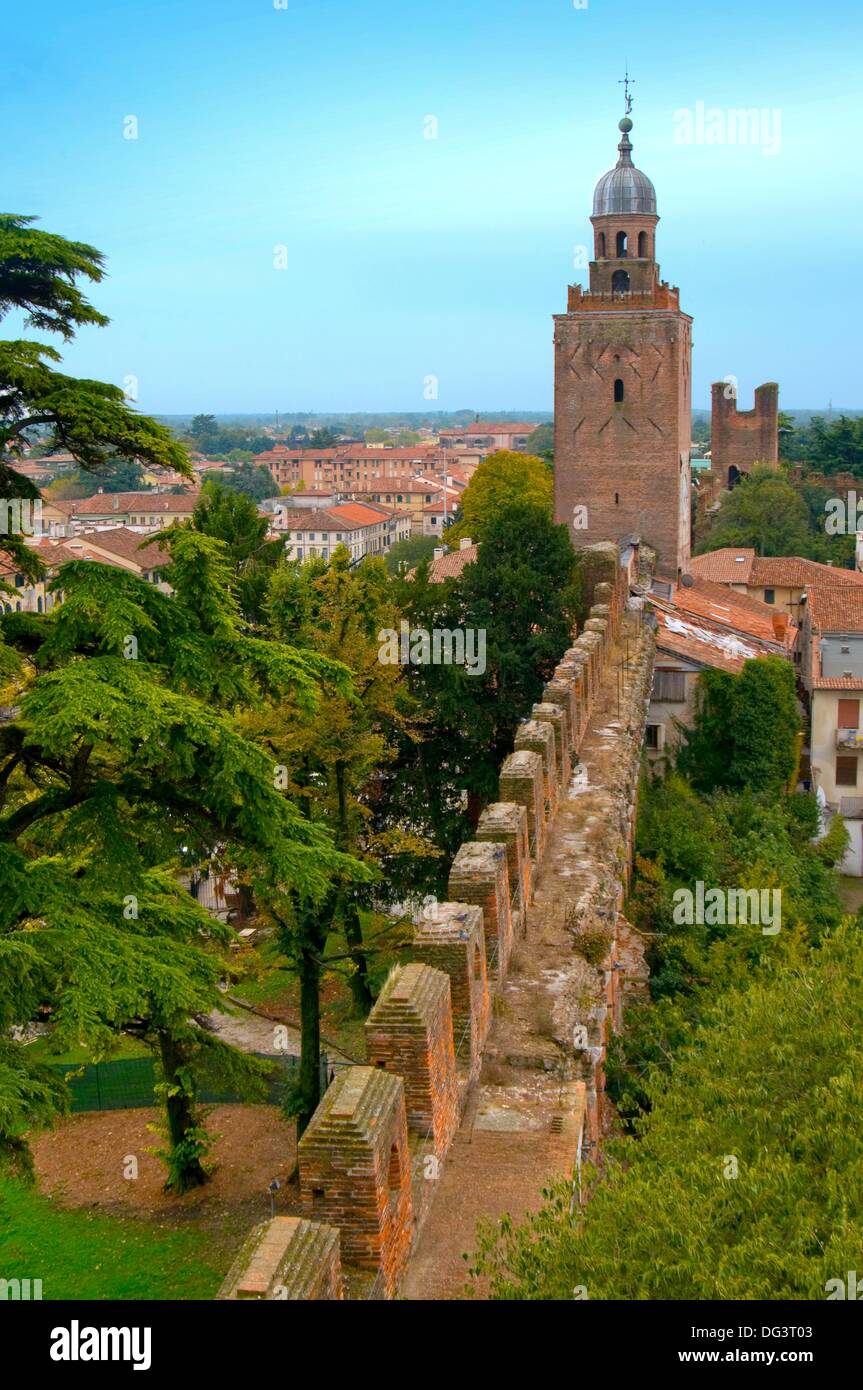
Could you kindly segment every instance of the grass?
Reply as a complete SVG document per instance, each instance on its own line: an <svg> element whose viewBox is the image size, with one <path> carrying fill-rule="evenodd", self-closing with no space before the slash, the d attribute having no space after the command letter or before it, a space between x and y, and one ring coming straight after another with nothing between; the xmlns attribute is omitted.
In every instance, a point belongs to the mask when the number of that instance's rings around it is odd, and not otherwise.
<svg viewBox="0 0 863 1390"><path fill-rule="evenodd" d="M66 1210L34 1189L12 1179L0 1179L0 1278L41 1279L43 1300L213 1299L226 1271L212 1264L213 1240L211 1231L186 1229L173 1231L137 1220L109 1217L80 1210Z"/></svg>
<svg viewBox="0 0 863 1390"><path fill-rule="evenodd" d="M93 1061L92 1053L87 1049L79 1047L68 1048L61 1051L52 1050L52 1040L49 1035L37 1039L28 1045L28 1056L46 1064L58 1064L75 1065L88 1064ZM146 1046L135 1039L124 1037L105 1060L111 1061L123 1059L150 1056L154 1055Z"/></svg>
<svg viewBox="0 0 863 1390"><path fill-rule="evenodd" d="M839 879L839 891L845 911L854 914L863 906L863 877L841 875Z"/></svg>

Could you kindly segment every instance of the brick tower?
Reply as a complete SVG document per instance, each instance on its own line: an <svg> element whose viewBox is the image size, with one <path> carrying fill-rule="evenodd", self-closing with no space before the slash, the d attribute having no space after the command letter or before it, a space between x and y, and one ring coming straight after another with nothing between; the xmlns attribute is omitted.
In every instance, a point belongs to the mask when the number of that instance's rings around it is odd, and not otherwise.
<svg viewBox="0 0 863 1390"><path fill-rule="evenodd" d="M691 317L679 309L679 290L660 280L655 254L656 196L652 181L632 164L631 118L620 120L619 162L597 183L593 198L594 258L590 263L589 292L578 285L569 287L567 313L555 316L555 520L569 524L575 546L620 540L633 533L658 552L658 572L673 578L686 567L690 552Z"/></svg>
<svg viewBox="0 0 863 1390"><path fill-rule="evenodd" d="M712 384L711 452L711 471L716 475L719 488L731 488L744 473L749 474L756 463L775 468L778 464L778 384L766 383L755 389L754 408L749 411L738 411L735 385L724 382Z"/></svg>

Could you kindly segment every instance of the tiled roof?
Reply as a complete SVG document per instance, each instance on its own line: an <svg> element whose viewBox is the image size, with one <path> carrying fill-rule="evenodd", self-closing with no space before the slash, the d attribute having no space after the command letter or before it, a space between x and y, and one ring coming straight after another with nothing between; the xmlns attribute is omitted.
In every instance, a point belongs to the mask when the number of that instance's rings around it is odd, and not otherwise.
<svg viewBox="0 0 863 1390"><path fill-rule="evenodd" d="M450 578L458 577L466 566L472 563L477 559L479 548L478 543L447 553L432 561L429 570L429 580L433 583L438 583Z"/></svg>
<svg viewBox="0 0 863 1390"><path fill-rule="evenodd" d="M45 495L44 490L42 493L42 501L43 507L53 507L62 514L68 516L74 515L79 504L83 499L56 499Z"/></svg>
<svg viewBox="0 0 863 1390"><path fill-rule="evenodd" d="M756 557L749 582L753 586L798 588L817 583L850 586L863 586L863 573L832 566L799 557Z"/></svg>
<svg viewBox="0 0 863 1390"><path fill-rule="evenodd" d="M669 602L678 611L725 626L739 633L781 646L790 646L797 629L772 607L743 593L738 593L727 586L697 577L691 586L677 586Z"/></svg>
<svg viewBox="0 0 863 1390"><path fill-rule="evenodd" d="M155 542L125 527L111 529L82 534L80 538L85 544L96 550L104 550L148 570L169 564L171 559L170 554ZM74 549L75 539L65 542Z"/></svg>
<svg viewBox="0 0 863 1390"><path fill-rule="evenodd" d="M817 677L811 681L812 689L835 690L854 690L859 691L863 690L863 677Z"/></svg>
<svg viewBox="0 0 863 1390"><path fill-rule="evenodd" d="M863 589L843 587L826 584L813 584L806 589L808 611L812 624L822 632L863 632Z"/></svg>
<svg viewBox="0 0 863 1390"><path fill-rule="evenodd" d="M369 502L349 502L329 508L316 508L297 510L285 508L285 528L297 531L353 531L400 515L391 508Z"/></svg>
<svg viewBox="0 0 863 1390"><path fill-rule="evenodd" d="M657 649L704 666L736 673L741 671L746 660L767 654L765 649L756 639L745 641L729 631L722 631L705 623L698 623L672 612L656 607L658 627L656 638Z"/></svg>
<svg viewBox="0 0 863 1390"><path fill-rule="evenodd" d="M124 528L117 528L109 531L84 533L76 537L58 540L43 537L36 548L41 559L52 568L71 561L84 559L101 563L118 564L122 560L132 563L144 570L156 569L170 563L170 555L158 545L148 540L142 545L142 535Z"/></svg>
<svg viewBox="0 0 863 1390"><path fill-rule="evenodd" d="M100 493L76 502L73 513L78 516L100 515L121 512L165 513L192 514L200 495L197 491L180 494L150 492L112 493Z"/></svg>
<svg viewBox="0 0 863 1390"><path fill-rule="evenodd" d="M751 547L726 547L691 558L688 571L694 576L722 584L742 584L752 587L779 587L802 588L814 583L832 583L850 586L863 585L863 574L795 556L759 557Z"/></svg>
<svg viewBox="0 0 863 1390"><path fill-rule="evenodd" d="M736 548L726 547L698 556L692 557L689 563L689 572L693 575L722 584L736 583L747 584L755 557L755 549L742 547Z"/></svg>
<svg viewBox="0 0 863 1390"><path fill-rule="evenodd" d="M351 521L363 526L375 524L383 520L390 519L398 514L391 508L375 502L348 502L329 509L331 515Z"/></svg>

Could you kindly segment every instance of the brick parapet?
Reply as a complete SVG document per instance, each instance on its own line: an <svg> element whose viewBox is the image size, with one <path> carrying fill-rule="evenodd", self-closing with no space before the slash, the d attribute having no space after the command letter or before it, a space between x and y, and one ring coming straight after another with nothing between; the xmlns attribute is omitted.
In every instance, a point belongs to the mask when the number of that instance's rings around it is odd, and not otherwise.
<svg viewBox="0 0 863 1390"><path fill-rule="evenodd" d="M511 898L510 902L514 937L526 929L527 909L531 901L533 883L528 824L528 814L525 806L515 802L496 802L486 807L480 817L475 834L476 840L503 844L506 850ZM551 707L558 716L558 724L562 728L563 720L557 707Z"/></svg>
<svg viewBox="0 0 863 1390"><path fill-rule="evenodd" d="M446 973L424 964L415 963L394 967L365 1023L366 1052L369 1064L403 1078L408 1126L415 1134L431 1136L435 1154L442 1158L459 1123L459 1099L455 1058L450 979Z"/></svg>

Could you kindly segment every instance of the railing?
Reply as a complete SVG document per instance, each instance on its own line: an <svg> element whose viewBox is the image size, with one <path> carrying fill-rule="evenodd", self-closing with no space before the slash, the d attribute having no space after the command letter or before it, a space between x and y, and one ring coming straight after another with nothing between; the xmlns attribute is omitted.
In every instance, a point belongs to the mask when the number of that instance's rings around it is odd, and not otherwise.
<svg viewBox="0 0 863 1390"><path fill-rule="evenodd" d="M158 1104L153 1090L159 1079L155 1057L142 1057L117 1060L95 1064L50 1064L50 1069L65 1078L71 1095L71 1108L73 1113L147 1107ZM279 1104L285 1099L299 1067L299 1057L292 1055L255 1054L259 1059L272 1062L272 1070L264 1103ZM204 1084L196 1092L198 1102L213 1104L246 1103L246 1098L232 1090ZM326 1053L320 1057L322 1095L328 1087L330 1067Z"/></svg>

